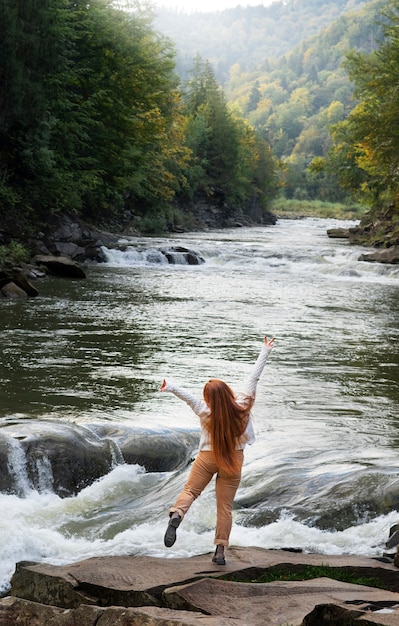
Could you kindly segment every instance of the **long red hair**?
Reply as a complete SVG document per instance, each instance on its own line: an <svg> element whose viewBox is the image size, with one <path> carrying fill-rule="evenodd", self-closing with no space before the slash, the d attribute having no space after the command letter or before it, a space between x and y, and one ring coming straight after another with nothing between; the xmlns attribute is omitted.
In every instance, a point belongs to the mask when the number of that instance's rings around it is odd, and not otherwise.
<svg viewBox="0 0 399 626"><path fill-rule="evenodd" d="M205 384L203 393L204 399L210 410L210 414L204 424L210 435L212 448L217 463L220 469L229 474L237 474L240 469L240 462L235 452L238 444L244 442L246 438L244 434L248 421L254 398L249 396L245 398L243 403L238 404L233 390L224 382L218 379L211 379Z"/></svg>

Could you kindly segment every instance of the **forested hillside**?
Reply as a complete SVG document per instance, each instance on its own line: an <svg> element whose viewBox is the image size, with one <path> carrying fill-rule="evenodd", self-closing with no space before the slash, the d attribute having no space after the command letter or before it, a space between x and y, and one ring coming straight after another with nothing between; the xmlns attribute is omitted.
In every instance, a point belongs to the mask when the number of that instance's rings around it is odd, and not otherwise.
<svg viewBox="0 0 399 626"><path fill-rule="evenodd" d="M274 153L281 160L283 167L284 196L290 198L341 201L345 200L345 192L339 187L333 170L328 171L313 167L315 157L326 157L332 144L330 129L332 125L344 119L354 106L353 85L343 64L349 51L354 50L368 54L375 50L382 38L381 9L387 3L382 0L374 0L361 10L346 13L317 35L310 37L298 44L289 52L278 59L272 59L253 72L243 71L239 65L231 67L230 78L226 91L229 102L239 108L253 126L269 141Z"/></svg>
<svg viewBox="0 0 399 626"><path fill-rule="evenodd" d="M42 4L29 0L21 4L10 0L0 0L1 19L0 26L0 215L2 221L0 240L7 241L7 224L13 224L16 233L38 228L53 215L62 212L72 213L98 226L133 227L145 233L195 225L195 207L212 205L218 226L246 216L262 220L268 204L276 193L275 164L269 146L238 114L230 111L209 63L198 59L193 65L190 83L179 86L172 43L153 28L151 9L139 2L130 3L131 12L116 8L111 0L74 1L56 0Z"/></svg>
<svg viewBox="0 0 399 626"><path fill-rule="evenodd" d="M389 245L399 241L399 189L398 185L399 123L397 88L399 81L399 0L373 0L369 2L306 0L289 0L266 7L242 7L214 14L185 15L162 12L157 19L158 26L176 42L179 73L184 80L190 55L198 53L209 59L219 80L223 85L229 106L243 115L254 129L268 142L280 163L280 181L285 198L349 202L352 197L371 207L371 213L364 218L361 239Z"/></svg>
<svg viewBox="0 0 399 626"><path fill-rule="evenodd" d="M287 2L277 2L268 7L241 7L213 14L190 15L163 11L157 20L158 26L174 39L177 47L178 68L183 76L191 53L198 52L204 54L223 83L228 103L242 114L270 145L274 154L280 159L282 189L285 198L345 201L348 193L339 186L334 172L309 167L315 157L325 157L332 144L329 126L344 119L353 106L353 86L342 64L348 51L353 49L369 53L375 49L381 36L381 27L377 17L385 1L360 2L339 0L335 1L291 0Z"/></svg>
<svg viewBox="0 0 399 626"><path fill-rule="evenodd" d="M348 11L352 11L368 4L365 0L284 0L274 2L268 6L238 6L233 9L209 13L185 13L180 11L161 8L156 11L155 27L169 37L175 43L177 55L177 68L180 76L185 77L193 59L197 54L210 61L220 84L224 85L229 81L230 68L236 64L243 70L249 71L260 67L270 59L280 57L290 50L298 43L310 36L318 33Z"/></svg>

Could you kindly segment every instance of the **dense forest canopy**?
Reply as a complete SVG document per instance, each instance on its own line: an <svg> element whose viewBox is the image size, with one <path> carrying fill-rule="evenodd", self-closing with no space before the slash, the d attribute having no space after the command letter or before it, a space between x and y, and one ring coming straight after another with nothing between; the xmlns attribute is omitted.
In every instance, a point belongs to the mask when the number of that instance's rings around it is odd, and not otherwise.
<svg viewBox="0 0 399 626"><path fill-rule="evenodd" d="M179 222L190 224L192 202L210 202L219 207L225 220L256 210L261 213L276 192L275 163L268 146L239 115L230 112L209 64L197 61L187 87L180 85L175 69L175 53L170 40L154 29L152 10L139 2L129 3L130 11L118 9L110 0L93 0L89 3L78 0L24 1L0 0L1 14L5 17L0 24L0 51L3 62L0 67L0 210L3 224L15 220L25 229L58 212L66 211L98 224L129 223L146 232L159 231ZM195 82L201 87L201 101L195 108L190 100Z"/></svg>

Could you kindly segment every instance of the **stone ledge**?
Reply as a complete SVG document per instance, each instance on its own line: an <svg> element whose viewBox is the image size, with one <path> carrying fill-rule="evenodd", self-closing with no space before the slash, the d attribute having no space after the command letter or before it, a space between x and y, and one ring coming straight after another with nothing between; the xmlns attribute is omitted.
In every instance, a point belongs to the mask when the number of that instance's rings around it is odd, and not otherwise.
<svg viewBox="0 0 399 626"><path fill-rule="evenodd" d="M391 562L356 556L328 556L278 550L231 547L226 554L227 564L224 568L211 562L211 553L184 559L146 557L142 556L96 557L68 565L58 566L42 563L19 563L12 579L11 596L0 601L0 626L40 626L45 623L60 626L138 626L186 624L192 626L196 624L212 625L275 626L328 625L335 626L373 624L395 626L399 625L399 571ZM298 568L307 565L343 568L360 576L379 578L389 585L390 591L323 578L304 581L278 581L267 583L236 582L219 579L224 574L234 575L247 581L253 572L257 575L273 566ZM340 611L340 622L326 617L320 622L321 606L327 607L324 614L333 616L335 611ZM306 621L317 608L318 621ZM42 621L34 621L40 612ZM384 614L377 611L385 608Z"/></svg>

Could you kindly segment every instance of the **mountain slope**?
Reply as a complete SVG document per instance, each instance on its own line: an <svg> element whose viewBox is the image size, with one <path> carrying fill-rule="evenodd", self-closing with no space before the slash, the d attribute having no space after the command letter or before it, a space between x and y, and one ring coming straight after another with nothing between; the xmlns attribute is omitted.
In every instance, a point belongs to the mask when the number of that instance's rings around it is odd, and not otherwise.
<svg viewBox="0 0 399 626"><path fill-rule="evenodd" d="M311 35L318 33L346 12L363 7L368 3L364 0L288 0L274 3L268 6L246 7L237 6L236 8L212 13L200 13L188 14L162 8L158 9L154 24L156 29L169 37L175 43L177 54L177 71L183 78L194 57L198 54L211 62L219 82L223 85L228 79L230 68L237 63L242 69L250 70L261 64L268 58L279 57L294 47L297 43Z"/></svg>

